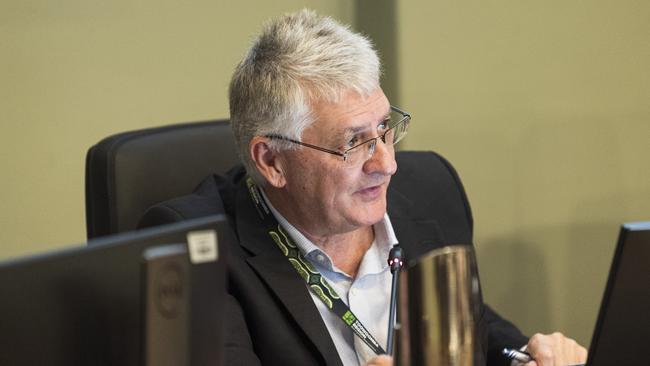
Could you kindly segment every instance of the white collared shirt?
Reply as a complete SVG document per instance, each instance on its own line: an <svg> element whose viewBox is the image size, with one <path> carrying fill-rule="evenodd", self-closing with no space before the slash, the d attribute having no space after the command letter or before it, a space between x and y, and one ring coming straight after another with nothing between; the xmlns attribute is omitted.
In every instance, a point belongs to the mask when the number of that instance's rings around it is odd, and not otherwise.
<svg viewBox="0 0 650 366"><path fill-rule="evenodd" d="M391 275L387 260L391 247L398 243L387 213L381 221L373 225L375 237L371 246L366 252L362 260L356 277L352 278L334 265L330 257L295 228L271 205L264 192L261 190L265 200L277 220L292 238L304 256L311 261L336 292L384 349L386 349L391 287ZM355 366L364 364L376 354L362 341L353 334L352 330L317 297L313 292L309 291L314 302L327 328L342 361L345 366Z"/></svg>

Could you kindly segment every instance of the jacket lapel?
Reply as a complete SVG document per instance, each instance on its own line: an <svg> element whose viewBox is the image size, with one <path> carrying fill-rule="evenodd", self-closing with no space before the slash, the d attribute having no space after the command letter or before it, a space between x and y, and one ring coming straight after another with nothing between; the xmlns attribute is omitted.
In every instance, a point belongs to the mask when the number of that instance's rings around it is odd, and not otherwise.
<svg viewBox="0 0 650 366"><path fill-rule="evenodd" d="M246 186L242 183L237 192L237 229L239 236L240 244L253 254L245 260L274 293L285 308L287 312L296 322L304 333L313 343L320 352L327 365L342 365L332 339L328 335L328 331L315 305L311 305L313 301L303 280L286 258L271 240L263 225L249 196Z"/></svg>

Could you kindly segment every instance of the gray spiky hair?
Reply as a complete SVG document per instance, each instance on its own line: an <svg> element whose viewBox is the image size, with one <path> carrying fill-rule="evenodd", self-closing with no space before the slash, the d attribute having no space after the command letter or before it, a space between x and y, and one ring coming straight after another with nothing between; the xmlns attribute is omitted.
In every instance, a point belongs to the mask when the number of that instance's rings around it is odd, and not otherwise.
<svg viewBox="0 0 650 366"><path fill-rule="evenodd" d="M313 121L310 105L315 101L337 102L346 92L353 91L361 95L368 95L379 87L380 63L376 52L368 39L331 18L317 15L314 11L306 9L271 20L264 28L235 70L230 85L230 103L231 125L237 141L240 157L248 172L259 185L265 183L257 171L249 154L249 143L254 136L276 134L299 140L303 132ZM270 147L277 150L296 147L274 139Z"/></svg>

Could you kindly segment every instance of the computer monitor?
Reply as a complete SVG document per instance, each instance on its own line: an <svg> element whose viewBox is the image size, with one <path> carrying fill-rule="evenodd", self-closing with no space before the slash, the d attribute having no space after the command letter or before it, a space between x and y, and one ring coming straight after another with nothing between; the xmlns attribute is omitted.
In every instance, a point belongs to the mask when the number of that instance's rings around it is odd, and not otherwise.
<svg viewBox="0 0 650 366"><path fill-rule="evenodd" d="M650 337L650 323L649 319L650 305L650 222L626 223L621 228L609 275L590 347L587 365L592 366L621 365L639 365L648 363L648 341Z"/></svg>
<svg viewBox="0 0 650 366"><path fill-rule="evenodd" d="M225 217L220 215L101 238L83 246L0 263L0 365L64 365L68 366L151 365L221 365L223 336L222 332L226 274L224 253L232 236Z"/></svg>

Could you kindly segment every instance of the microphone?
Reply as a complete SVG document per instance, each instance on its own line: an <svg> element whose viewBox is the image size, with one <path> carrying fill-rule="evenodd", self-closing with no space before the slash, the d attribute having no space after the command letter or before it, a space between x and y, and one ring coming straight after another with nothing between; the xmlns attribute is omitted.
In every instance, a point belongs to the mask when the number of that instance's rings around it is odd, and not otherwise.
<svg viewBox="0 0 650 366"><path fill-rule="evenodd" d="M397 298L399 273L403 265L402 255L403 253L402 249L398 244L393 246L389 253L388 262L392 276L391 297L390 302L389 319L387 339L387 354L392 357L393 354L393 336L396 319Z"/></svg>

